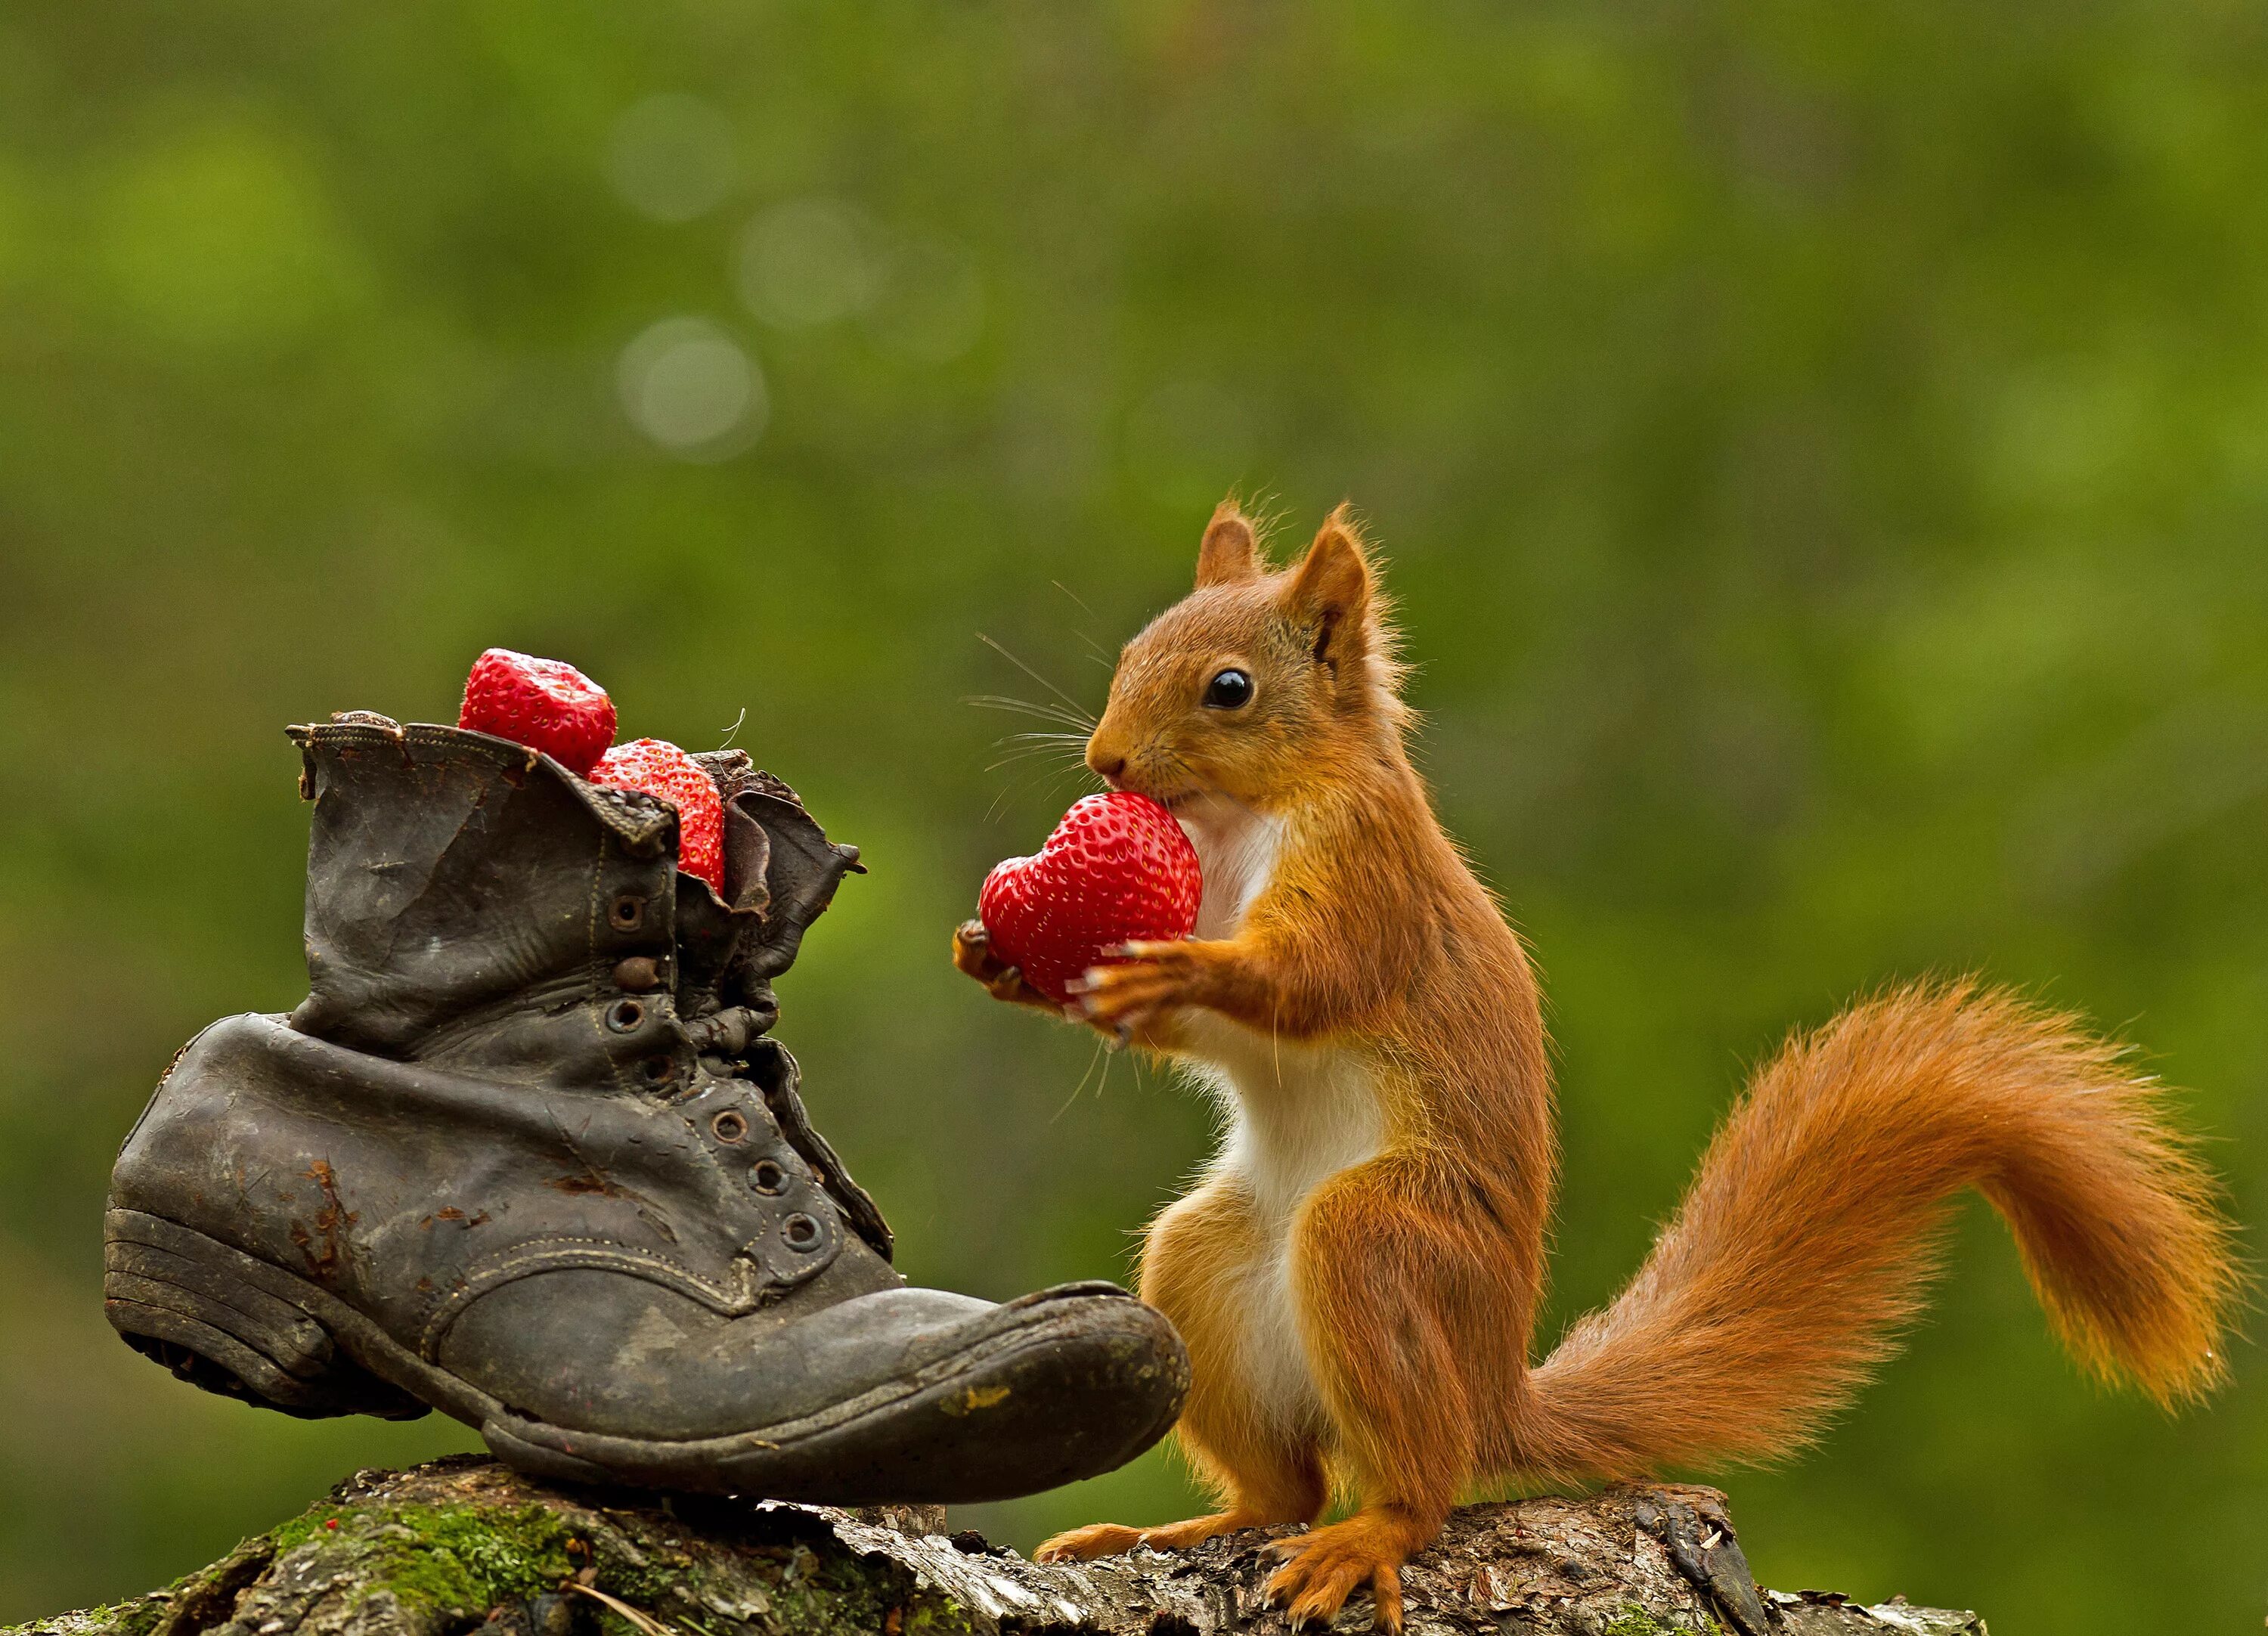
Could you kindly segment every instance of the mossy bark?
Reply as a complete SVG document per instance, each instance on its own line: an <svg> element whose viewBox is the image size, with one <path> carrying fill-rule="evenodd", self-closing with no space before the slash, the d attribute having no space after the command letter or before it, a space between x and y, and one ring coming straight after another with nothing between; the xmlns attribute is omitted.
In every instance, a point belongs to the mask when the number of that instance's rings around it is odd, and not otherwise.
<svg viewBox="0 0 2268 1636"><path fill-rule="evenodd" d="M15 1627L3 1636L460 1636L479 1626L493 1636L1003 1636L1076 1631L1103 1636L1274 1636L1286 1627L1262 1595L1270 1566L1256 1533L1233 1537L1180 1557L1147 1553L1075 1567L1038 1566L968 1534L943 1537L939 1514L909 1509L873 1512L563 1490L531 1482L486 1459L461 1456L402 1471L363 1471L322 1502L165 1592ZM1984 1636L1977 1616L1891 1605L1870 1610L1814 1592L1797 1596L1756 1590L1714 1490L1619 1487L1584 1500L1544 1499L1465 1508L1403 1577L1409 1630L1429 1636L1825 1636L1844 1632L1910 1636ZM1359 1598L1339 1619L1343 1630L1367 1630L1371 1610Z"/></svg>

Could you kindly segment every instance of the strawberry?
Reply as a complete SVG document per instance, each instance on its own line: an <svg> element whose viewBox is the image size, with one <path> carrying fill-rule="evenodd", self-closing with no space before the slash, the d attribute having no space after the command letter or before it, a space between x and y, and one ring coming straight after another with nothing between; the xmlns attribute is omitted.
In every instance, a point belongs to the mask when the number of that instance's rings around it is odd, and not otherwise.
<svg viewBox="0 0 2268 1636"><path fill-rule="evenodd" d="M660 740L641 739L608 749L588 776L593 784L642 792L667 802L676 809L679 822L679 869L705 881L721 895L724 890L722 801L717 785L699 763L678 746Z"/></svg>
<svg viewBox="0 0 2268 1636"><path fill-rule="evenodd" d="M579 776L587 776L613 741L616 726L615 708L605 691L571 665L493 647L482 653L468 674L458 726L462 728L494 734L542 751Z"/></svg>
<svg viewBox="0 0 2268 1636"><path fill-rule="evenodd" d="M980 917L999 956L1020 967L1027 983L1059 1004L1068 999L1068 984L1091 967L1109 962L1103 950L1130 940L1177 940L1194 928L1202 891L1200 864L1196 851L1167 807L1149 797L1126 791L1085 797L1070 809L1037 855L1005 860L990 872L980 894Z"/></svg>

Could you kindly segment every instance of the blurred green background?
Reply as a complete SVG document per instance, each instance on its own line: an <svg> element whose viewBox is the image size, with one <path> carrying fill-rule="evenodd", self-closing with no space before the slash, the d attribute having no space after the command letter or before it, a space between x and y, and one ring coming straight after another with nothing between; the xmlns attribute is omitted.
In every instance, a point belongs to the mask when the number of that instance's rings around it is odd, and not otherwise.
<svg viewBox="0 0 2268 1636"><path fill-rule="evenodd" d="M1552 1328L1631 1271L1747 1063L1886 976L1977 967L2103 1019L2185 1087L2248 1221L2268 1197L2268 13L2248 0L1896 0L1876 6L817 4L251 5L17 0L0 18L0 1619L148 1588L298 1507L353 1467L470 1446L453 1425L299 1424L195 1393L128 1353L100 1319L99 1218L109 1156L175 1046L217 1013L296 1002L304 820L282 725L348 706L447 720L470 658L493 643L572 659L612 689L628 733L747 745L869 859L782 988L818 1118L894 1216L911 1275L991 1295L1124 1270L1132 1234L1206 1150L1208 1115L1165 1077L983 999L944 957L986 866L1038 840L1079 784L998 758L979 693L1045 697L980 631L1092 707L1116 645L1183 588L1204 513L1231 484L1282 511L1289 540L1351 496L1392 559L1441 807L1540 950L1562 1066L1567 1163ZM1974 1207L1934 1315L1822 1447L1785 1470L1726 1479L1764 1579L1984 1609L2000 1636L2253 1629L2268 1603L2268 1388L2248 1345L2232 1391L2180 1421L2088 1387L2052 1347L1999 1226ZM968 1518L1027 1548L1053 1525L1182 1515L1195 1501L1162 1452L1107 1480Z"/></svg>

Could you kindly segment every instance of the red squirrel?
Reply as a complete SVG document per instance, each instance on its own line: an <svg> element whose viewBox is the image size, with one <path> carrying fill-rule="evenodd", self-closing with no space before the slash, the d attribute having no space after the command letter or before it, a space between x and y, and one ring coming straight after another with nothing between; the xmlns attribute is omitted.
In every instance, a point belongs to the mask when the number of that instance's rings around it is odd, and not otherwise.
<svg viewBox="0 0 2268 1636"><path fill-rule="evenodd" d="M1975 1185L2007 1220L2051 1322L2080 1361L2170 1404L2204 1391L2224 1374L2218 1337L2240 1280L2213 1178L2169 1121L2159 1088L2080 1024L1972 981L1892 989L1790 1043L1750 1083L1710 1144L1690 1191L1633 1281L1540 1362L1529 1359L1557 1166L1552 1080L1536 979L1521 939L1440 826L1404 748L1410 723L1373 556L1343 505L1293 566L1272 570L1233 500L1204 533L1194 591L1126 645L1086 761L1111 786L1150 794L1172 809L1201 854L1204 895L1191 940L1127 945L1077 985L1074 1017L1182 1064L1220 1094L1227 1134L1199 1183L1149 1226L1138 1286L1187 1339L1194 1385L1175 1434L1224 1508L1165 1528L1093 1525L1047 1541L1042 1561L1187 1546L1235 1529L1316 1522L1336 1482L1358 1502L1351 1516L1281 1540L1269 1593L1296 1624L1328 1620L1366 1583L1382 1629L1400 1628L1399 1567L1437 1534L1459 1495L1492 1478L1634 1478L1671 1465L1781 1456L1805 1442L1890 1350L1936 1271L1951 1194ZM955 962L1001 999L1049 1006L968 923L955 933Z"/></svg>

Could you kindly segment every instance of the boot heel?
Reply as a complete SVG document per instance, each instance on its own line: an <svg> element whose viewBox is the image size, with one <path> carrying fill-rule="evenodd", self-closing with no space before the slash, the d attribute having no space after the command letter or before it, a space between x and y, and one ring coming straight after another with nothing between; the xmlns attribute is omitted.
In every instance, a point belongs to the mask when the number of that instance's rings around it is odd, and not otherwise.
<svg viewBox="0 0 2268 1636"><path fill-rule="evenodd" d="M427 1413L427 1406L364 1369L336 1347L329 1330L293 1294L303 1281L193 1230L140 1212L114 1209L106 1213L105 1314L127 1343L181 1379L209 1391L306 1419L361 1413L400 1420Z"/></svg>

